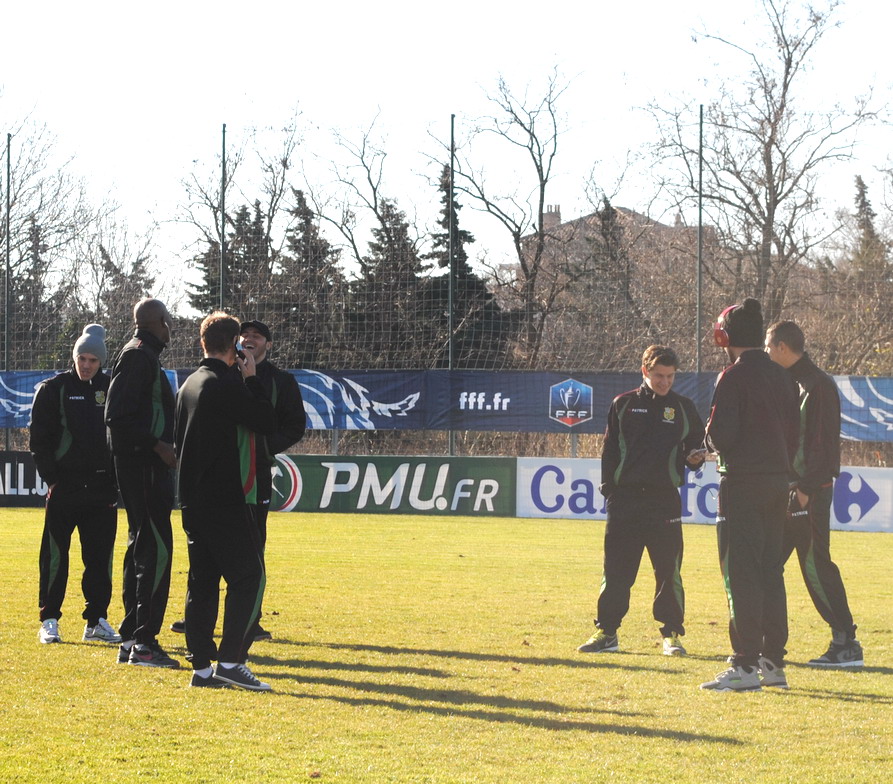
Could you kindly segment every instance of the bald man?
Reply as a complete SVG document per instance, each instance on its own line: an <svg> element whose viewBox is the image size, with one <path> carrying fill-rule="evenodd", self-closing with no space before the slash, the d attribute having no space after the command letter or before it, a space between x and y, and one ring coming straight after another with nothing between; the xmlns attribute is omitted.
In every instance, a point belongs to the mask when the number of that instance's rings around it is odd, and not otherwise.
<svg viewBox="0 0 893 784"><path fill-rule="evenodd" d="M172 319L164 303L154 298L144 298L134 306L135 334L119 353L112 367L105 416L117 479L128 518L128 543L125 555L123 597L125 616L118 631L122 637L117 662L152 667L178 668L179 664L160 647L157 639L167 605L170 584L172 545L171 512L174 500L172 469L177 465L173 447L174 395L160 362L159 356L171 339Z"/></svg>

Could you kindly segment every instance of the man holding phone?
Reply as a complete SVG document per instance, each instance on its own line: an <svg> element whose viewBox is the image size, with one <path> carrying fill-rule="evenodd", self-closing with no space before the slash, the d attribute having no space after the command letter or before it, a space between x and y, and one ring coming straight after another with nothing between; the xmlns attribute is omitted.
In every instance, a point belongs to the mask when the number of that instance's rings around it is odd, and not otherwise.
<svg viewBox="0 0 893 784"><path fill-rule="evenodd" d="M189 557L188 593L186 607L186 640L193 669L192 686L213 687L228 684L254 691L270 690L245 666L265 586L265 575L257 530L252 518L257 489L256 434L271 434L276 428L275 411L255 373L255 358L246 351L244 358L236 355L239 321L225 313L216 311L204 319L199 330L204 357L198 369L184 382L176 399L175 443L180 465L178 487ZM221 578L227 583L222 634L219 648L213 638L219 607L219 586ZM242 378L230 370L234 364L239 368Z"/></svg>
<svg viewBox="0 0 893 784"><path fill-rule="evenodd" d="M577 650L589 653L615 652L619 650L617 631L629 607L630 592L637 575L643 551L647 549L656 577L652 616L660 623L664 655L679 656L687 654L679 638L684 636L684 592L680 573L683 553L681 498L678 489L684 482L686 465L694 471L704 463L706 452L703 448L705 428L692 400L672 391L679 360L674 350L665 346L651 345L642 354L642 385L615 398L609 411L602 458L602 492L607 502L607 522L604 544L604 569L595 634Z"/></svg>

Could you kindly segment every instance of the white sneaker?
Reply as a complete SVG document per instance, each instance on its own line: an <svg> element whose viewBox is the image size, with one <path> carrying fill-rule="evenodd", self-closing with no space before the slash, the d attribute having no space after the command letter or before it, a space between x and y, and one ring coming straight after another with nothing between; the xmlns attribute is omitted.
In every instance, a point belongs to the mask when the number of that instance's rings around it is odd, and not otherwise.
<svg viewBox="0 0 893 784"><path fill-rule="evenodd" d="M117 644L121 642L121 637L110 625L105 618L99 618L97 624L93 626L86 625L83 634L83 640L88 641L94 640L112 644Z"/></svg>
<svg viewBox="0 0 893 784"><path fill-rule="evenodd" d="M50 618L43 621L39 633L39 640L41 644L62 643L58 628L58 620Z"/></svg>
<svg viewBox="0 0 893 784"><path fill-rule="evenodd" d="M761 691L761 684L757 668L748 668L733 665L726 670L716 675L714 680L701 684L699 689L722 691Z"/></svg>
<svg viewBox="0 0 893 784"><path fill-rule="evenodd" d="M777 667L772 661L762 655L759 659L759 670L761 677L761 683L763 687L770 687L783 689L787 690L789 687L783 667Z"/></svg>

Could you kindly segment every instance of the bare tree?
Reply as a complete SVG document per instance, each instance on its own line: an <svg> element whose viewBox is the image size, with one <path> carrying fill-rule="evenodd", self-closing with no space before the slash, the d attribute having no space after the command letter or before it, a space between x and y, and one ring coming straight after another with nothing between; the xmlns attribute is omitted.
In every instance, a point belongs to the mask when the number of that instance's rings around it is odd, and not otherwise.
<svg viewBox="0 0 893 784"><path fill-rule="evenodd" d="M703 36L745 56L751 65L738 90L731 82L723 85L717 98L705 108L703 154L705 215L716 228L724 251L706 271L723 289L727 299L750 295L762 300L765 316L772 321L780 315L786 303L790 276L838 227L818 220L819 202L815 189L821 172L831 163L851 158L855 129L874 116L867 97L857 98L852 109L836 108L814 112L800 106L798 90L809 68L814 51L829 28L838 0L832 0L822 11L807 5L798 11L789 0L761 0L769 36L754 49L708 33ZM695 107L689 105L676 109L651 107L662 134L657 153L674 167L671 184L682 200L692 201L698 192L699 156Z"/></svg>
<svg viewBox="0 0 893 784"><path fill-rule="evenodd" d="M490 215L502 225L510 236L514 253L511 264L489 264L489 272L497 289L497 297L502 305L515 311L518 318L517 362L525 368L538 367L547 320L555 313L561 292L575 281L576 273L561 262L563 255L558 246L559 239L550 235L546 196L562 130L562 120L558 106L567 86L554 70L550 75L542 95L536 98L516 95L504 79L500 77L495 94L490 97L495 113L479 120L465 148L457 150L456 190L469 196L471 206ZM492 187L487 178L486 166L475 161L487 160L487 145L489 141L520 154L520 169L529 174L512 189L502 184Z"/></svg>
<svg viewBox="0 0 893 784"><path fill-rule="evenodd" d="M57 344L66 339L65 315L75 310L79 274L84 262L78 252L84 237L88 236L109 205L93 206L88 199L84 182L72 173L72 159L60 156L55 139L46 126L25 118L11 132L10 156L11 186L6 195L6 177L2 178L0 203L4 212L7 194L9 198L9 256L7 260L6 215L0 225L0 259L9 269L9 311L4 314L4 329L15 349L4 360L9 369L52 367L58 362ZM29 346L27 351L19 350L22 345Z"/></svg>

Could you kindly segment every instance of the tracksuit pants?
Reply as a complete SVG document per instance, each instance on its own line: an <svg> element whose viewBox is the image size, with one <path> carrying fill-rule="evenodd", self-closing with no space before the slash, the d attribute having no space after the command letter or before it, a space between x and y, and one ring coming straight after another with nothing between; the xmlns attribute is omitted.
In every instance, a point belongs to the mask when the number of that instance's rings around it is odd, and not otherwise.
<svg viewBox="0 0 893 784"><path fill-rule="evenodd" d="M259 465L256 476L257 492L257 502L254 506L254 519L258 535L258 542L261 558L265 569L265 548L267 536L267 520L272 494L272 472L271 467ZM262 608L258 613L258 624L262 615Z"/></svg>
<svg viewBox="0 0 893 784"><path fill-rule="evenodd" d="M783 541L788 497L788 481L786 476L774 474L723 476L720 481L717 533L720 563L730 611L729 633L733 652L732 664L756 668L761 654L778 666L782 666L788 634L786 595L783 575L784 567Z"/></svg>
<svg viewBox="0 0 893 784"><path fill-rule="evenodd" d="M844 586L838 567L830 557L830 511L833 495L833 484L829 483L810 496L806 509L800 509L795 496L792 498L785 527L783 554L783 561L787 562L793 551L796 550L802 574L810 596L817 610L825 622L834 630L852 635L855 629Z"/></svg>
<svg viewBox="0 0 893 784"><path fill-rule="evenodd" d="M169 595L173 541L170 517L174 499L173 473L158 460L134 462L116 459L115 465L118 484L127 514L128 526L128 542L124 560L123 577L123 599L125 616L118 631L124 641L133 639L142 644L155 642L162 625Z"/></svg>
<svg viewBox="0 0 893 784"><path fill-rule="evenodd" d="M611 635L616 632L629 608L630 594L639 569L643 551L647 550L654 570L655 588L653 603L653 618L661 624L661 634L666 637L674 633L684 636L684 593L681 575L683 544L681 524L681 502L677 488L634 488L620 487L607 498L607 521L604 545L603 579L598 602L596 626Z"/></svg>
<svg viewBox="0 0 893 784"><path fill-rule="evenodd" d="M213 660L228 662L245 663L254 634L266 580L252 507L244 504L232 506L187 508L182 509L183 526L186 533L189 558L188 586L185 617L186 642L192 667L197 670L210 666ZM221 577L226 583L222 636L219 649L213 637L218 615Z"/></svg>
<svg viewBox="0 0 893 784"><path fill-rule="evenodd" d="M76 528L79 534L81 553L84 569L81 583L86 605L82 615L89 626L95 626L100 618L106 618L112 592L112 558L117 529L117 511L114 505L98 505L73 501L54 491L46 501L45 520L39 556L39 604L41 621L60 618L69 575L69 556L72 534Z"/></svg>

